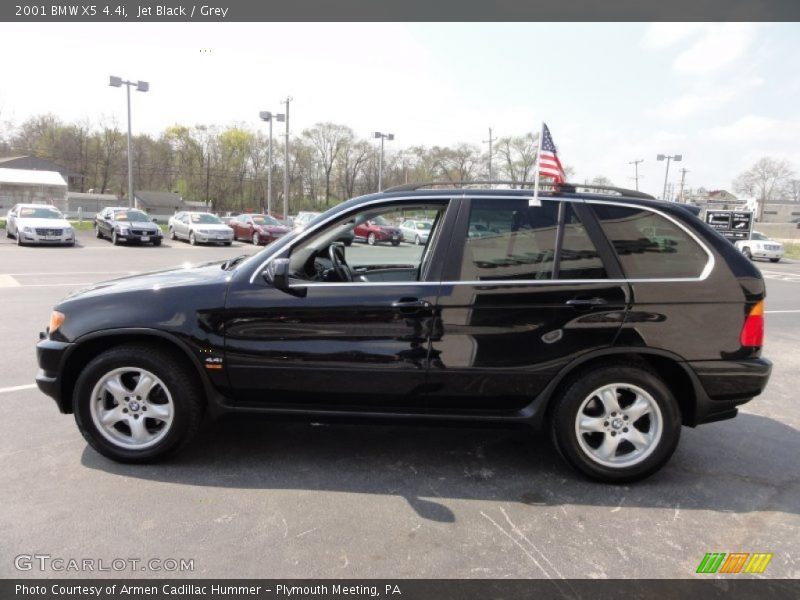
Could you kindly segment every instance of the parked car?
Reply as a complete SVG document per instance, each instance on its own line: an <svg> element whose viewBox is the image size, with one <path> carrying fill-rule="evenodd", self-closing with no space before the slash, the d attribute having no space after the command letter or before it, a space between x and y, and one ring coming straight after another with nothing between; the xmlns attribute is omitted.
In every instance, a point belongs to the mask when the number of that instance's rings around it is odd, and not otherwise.
<svg viewBox="0 0 800 600"><path fill-rule="evenodd" d="M263 245L268 244L278 239L290 231L290 229L280 224L280 222L271 216L266 214L241 214L233 219L228 225L233 229L234 239L251 242L255 245Z"/></svg>
<svg viewBox="0 0 800 600"><path fill-rule="evenodd" d="M765 258L775 263L780 261L784 254L783 244L779 242L772 240L761 232L753 231L749 240L740 240L735 242L735 246L748 258L752 260L759 258Z"/></svg>
<svg viewBox="0 0 800 600"><path fill-rule="evenodd" d="M62 244L72 246L75 242L75 236L73 228L63 215L55 206L39 204L17 204L10 209L6 216L6 235L10 238L15 238L18 246L40 244Z"/></svg>
<svg viewBox="0 0 800 600"><path fill-rule="evenodd" d="M174 214L168 221L168 232L171 240L185 239L192 245L207 243L216 243L230 246L233 240L233 230L222 222L219 217L207 212L199 212L185 211Z"/></svg>
<svg viewBox="0 0 800 600"><path fill-rule="evenodd" d="M370 245L374 245L380 242L388 242L395 246L399 245L402 237L401 230L397 227L391 225L390 222L383 217L379 215L355 226L353 231L356 239L364 241Z"/></svg>
<svg viewBox="0 0 800 600"><path fill-rule="evenodd" d="M163 238L162 230L143 211L126 207L106 207L95 216L95 234L98 239L109 238L114 245L126 243L149 243L155 246L160 246Z"/></svg>
<svg viewBox="0 0 800 600"><path fill-rule="evenodd" d="M400 226L401 235L402 241L413 243L417 245L426 244L428 240L429 234L432 228L432 224L430 221L421 219L406 219Z"/></svg>
<svg viewBox="0 0 800 600"><path fill-rule="evenodd" d="M578 471L601 481L622 482L644 478L665 465L678 444L681 428L735 417L737 408L765 390L772 364L762 356L765 285L760 271L728 242L683 208L633 191L599 195L564 186L558 192L542 192L534 201L529 190L445 189L388 191L352 199L334 207L300 233L289 234L250 257L117 279L90 287L58 303L37 347L39 388L55 399L61 412L74 414L81 433L95 450L117 461L139 463L160 459L184 445L198 429L203 415L251 412L275 416L304 415L315 420L358 416L527 426L550 433L560 454ZM422 253L409 253L406 247L388 248L376 265L371 253L349 252L337 239L345 229L405 210L435 213L428 243ZM469 237L472 222L491 225L492 236ZM711 457L717 450L713 436L706 439L704 450Z"/></svg>

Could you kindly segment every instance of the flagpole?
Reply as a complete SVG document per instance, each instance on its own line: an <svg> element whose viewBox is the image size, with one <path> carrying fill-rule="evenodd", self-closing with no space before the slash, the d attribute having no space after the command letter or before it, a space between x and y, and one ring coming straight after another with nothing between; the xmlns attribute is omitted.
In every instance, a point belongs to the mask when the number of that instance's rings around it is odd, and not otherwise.
<svg viewBox="0 0 800 600"><path fill-rule="evenodd" d="M534 203L538 202L538 198L540 178L540 162L542 143L544 128L545 125L543 121L540 130L540 134L538 142L537 152L535 166L535 174L534 197Z"/></svg>

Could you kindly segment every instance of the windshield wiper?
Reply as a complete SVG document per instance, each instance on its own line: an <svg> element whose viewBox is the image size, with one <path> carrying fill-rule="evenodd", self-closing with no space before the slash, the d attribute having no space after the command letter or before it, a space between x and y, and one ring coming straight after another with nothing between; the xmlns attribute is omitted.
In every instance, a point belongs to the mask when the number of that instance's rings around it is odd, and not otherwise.
<svg viewBox="0 0 800 600"><path fill-rule="evenodd" d="M223 270L228 270L232 268L243 260L249 257L247 254L243 254L231 259L229 259L222 263L221 268Z"/></svg>

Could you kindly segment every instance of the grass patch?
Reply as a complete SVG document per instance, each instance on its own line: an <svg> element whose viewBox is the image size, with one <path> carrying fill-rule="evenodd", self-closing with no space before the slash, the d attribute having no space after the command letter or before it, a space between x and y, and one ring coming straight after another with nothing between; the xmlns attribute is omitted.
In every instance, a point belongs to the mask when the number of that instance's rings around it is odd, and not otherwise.
<svg viewBox="0 0 800 600"><path fill-rule="evenodd" d="M788 258L796 259L800 259L800 242L793 242L791 243L784 243L784 256Z"/></svg>
<svg viewBox="0 0 800 600"><path fill-rule="evenodd" d="M5 229L6 225L6 220L4 219L0 219L0 229Z"/></svg>

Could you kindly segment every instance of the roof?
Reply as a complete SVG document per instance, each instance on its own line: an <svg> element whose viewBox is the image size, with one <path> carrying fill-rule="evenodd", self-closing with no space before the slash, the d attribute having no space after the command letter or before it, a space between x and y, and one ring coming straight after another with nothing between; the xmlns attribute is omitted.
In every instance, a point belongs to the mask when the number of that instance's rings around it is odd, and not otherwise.
<svg viewBox="0 0 800 600"><path fill-rule="evenodd" d="M0 158L0 168L7 168L40 171L54 171L59 173L65 177L83 177L83 175L50 160L28 155L15 156Z"/></svg>
<svg viewBox="0 0 800 600"><path fill-rule="evenodd" d="M61 174L55 171L48 171L6 168L0 168L0 184L25 185L35 185L58 186L67 187L67 184Z"/></svg>
<svg viewBox="0 0 800 600"><path fill-rule="evenodd" d="M135 191L134 196L141 204L149 209L158 208L168 208L171 210L178 208L182 208L184 204L180 195L176 193L170 192L144 191Z"/></svg>
<svg viewBox="0 0 800 600"><path fill-rule="evenodd" d="M81 200L85 199L87 200L110 201L117 201L118 197L114 194L102 194L92 193L72 192L68 192L68 200Z"/></svg>

